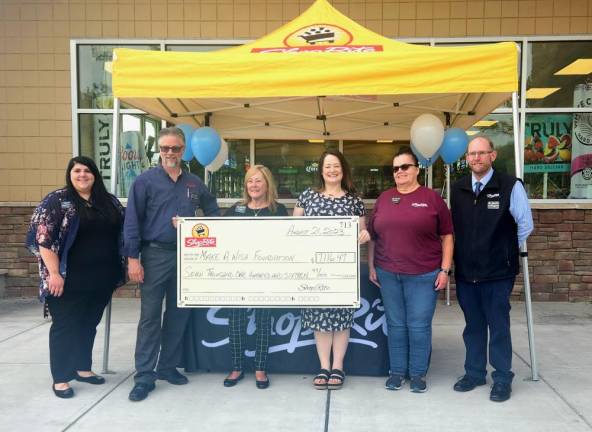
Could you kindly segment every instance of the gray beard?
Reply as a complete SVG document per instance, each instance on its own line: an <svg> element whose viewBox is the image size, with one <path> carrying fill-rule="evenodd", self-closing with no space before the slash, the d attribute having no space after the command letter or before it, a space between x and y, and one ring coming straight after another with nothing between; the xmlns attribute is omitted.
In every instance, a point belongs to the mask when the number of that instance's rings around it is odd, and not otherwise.
<svg viewBox="0 0 592 432"><path fill-rule="evenodd" d="M165 161L165 164L167 168L174 168L178 166L177 162L175 161Z"/></svg>

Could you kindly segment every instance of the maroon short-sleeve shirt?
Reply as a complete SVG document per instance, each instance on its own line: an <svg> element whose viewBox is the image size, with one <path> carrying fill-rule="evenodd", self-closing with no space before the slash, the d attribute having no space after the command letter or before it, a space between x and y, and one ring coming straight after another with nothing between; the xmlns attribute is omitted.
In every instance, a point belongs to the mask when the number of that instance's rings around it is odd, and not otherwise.
<svg viewBox="0 0 592 432"><path fill-rule="evenodd" d="M375 252L374 265L390 272L416 275L430 272L440 268L442 256L441 236L453 233L451 214L444 201L434 190L421 186L416 190L407 194L401 194L395 189L390 189L382 193L377 200L368 224L368 230L375 243Z"/></svg>

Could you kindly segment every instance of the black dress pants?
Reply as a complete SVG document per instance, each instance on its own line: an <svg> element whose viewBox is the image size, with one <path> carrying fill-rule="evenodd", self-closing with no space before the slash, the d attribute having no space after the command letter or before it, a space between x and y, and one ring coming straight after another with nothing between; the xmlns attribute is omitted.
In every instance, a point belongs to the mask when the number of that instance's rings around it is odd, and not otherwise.
<svg viewBox="0 0 592 432"><path fill-rule="evenodd" d="M54 383L70 381L76 377L76 371L88 371L92 369L92 350L96 333L96 327L100 323L104 309L111 297L111 291L97 293L80 291L65 293L60 297L47 296L46 300L50 314L52 318L52 323L49 334L50 366Z"/></svg>

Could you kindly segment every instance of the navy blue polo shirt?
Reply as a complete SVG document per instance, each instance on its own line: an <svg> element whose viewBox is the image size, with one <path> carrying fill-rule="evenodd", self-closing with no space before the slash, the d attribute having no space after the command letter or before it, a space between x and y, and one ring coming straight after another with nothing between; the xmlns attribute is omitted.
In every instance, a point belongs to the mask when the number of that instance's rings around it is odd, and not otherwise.
<svg viewBox="0 0 592 432"><path fill-rule="evenodd" d="M135 258L139 257L142 241L154 241L172 243L176 241L176 231L172 224L172 218L176 216L185 217L194 217L200 207L206 216L219 215L219 210L215 198L209 191L201 179L193 174L183 171L175 183L161 165L143 173L136 178L130 189L124 224L124 256Z"/></svg>

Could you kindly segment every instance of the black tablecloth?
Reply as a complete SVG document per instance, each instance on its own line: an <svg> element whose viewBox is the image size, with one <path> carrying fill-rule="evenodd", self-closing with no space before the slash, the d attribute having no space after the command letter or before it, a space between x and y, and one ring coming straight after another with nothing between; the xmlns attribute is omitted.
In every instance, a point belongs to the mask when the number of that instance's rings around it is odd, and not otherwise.
<svg viewBox="0 0 592 432"><path fill-rule="evenodd" d="M350 342L345 360L344 369L348 374L363 375L388 375L388 351L386 337L387 329L379 289L369 281L367 263L360 265L361 289L361 306L354 316L354 326L351 330ZM183 365L188 373L199 370L228 372L232 368L230 350L228 340L228 311L221 308L197 308L192 310L190 322L185 335ZM312 331L301 329L300 309L273 309L272 314L272 330L270 340L270 353L268 359L268 371L272 373L283 372L312 374L318 372L319 364ZM248 314L249 318L247 348L251 360L254 354L254 317L252 309ZM247 360L245 369L252 370L252 362Z"/></svg>

